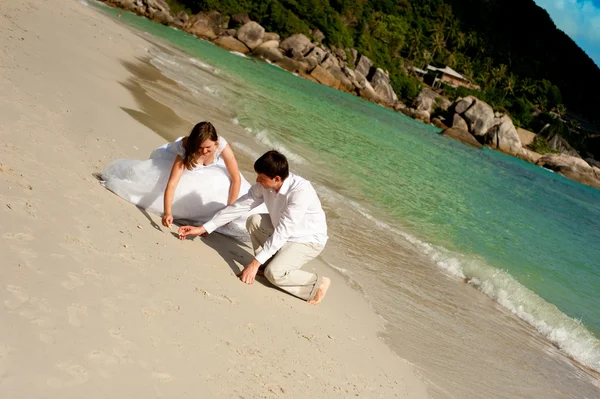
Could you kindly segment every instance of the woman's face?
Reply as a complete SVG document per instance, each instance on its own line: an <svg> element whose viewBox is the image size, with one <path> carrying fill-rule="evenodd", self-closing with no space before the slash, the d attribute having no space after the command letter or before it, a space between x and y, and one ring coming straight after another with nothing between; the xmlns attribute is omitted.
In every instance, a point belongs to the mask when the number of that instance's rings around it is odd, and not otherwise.
<svg viewBox="0 0 600 399"><path fill-rule="evenodd" d="M198 150L198 151L202 156L206 156L215 152L217 148L218 143L215 141L209 140L205 140L200 146Z"/></svg>

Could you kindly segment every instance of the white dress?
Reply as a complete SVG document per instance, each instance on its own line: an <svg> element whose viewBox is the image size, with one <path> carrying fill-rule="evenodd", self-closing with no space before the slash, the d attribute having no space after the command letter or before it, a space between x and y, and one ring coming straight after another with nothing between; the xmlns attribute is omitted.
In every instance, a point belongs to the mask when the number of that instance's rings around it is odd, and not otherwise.
<svg viewBox="0 0 600 399"><path fill-rule="evenodd" d="M173 163L178 154L185 159L185 151L182 144L183 136L175 141L164 145L154 150L148 160L119 159L110 163L102 172L103 185L119 196L137 206L159 215L164 214L164 192L172 169ZM200 225L208 221L219 211L227 206L231 181L230 176L221 155L228 142L220 136L219 146L214 155L214 161L209 165L199 165L192 170L184 169L179 183L176 189L172 205L172 213L174 220L195 225ZM246 216L235 220L216 230L220 233L246 240L248 236L245 226ZM251 186L240 173L241 181L239 196L246 194ZM251 213L267 211L258 209Z"/></svg>

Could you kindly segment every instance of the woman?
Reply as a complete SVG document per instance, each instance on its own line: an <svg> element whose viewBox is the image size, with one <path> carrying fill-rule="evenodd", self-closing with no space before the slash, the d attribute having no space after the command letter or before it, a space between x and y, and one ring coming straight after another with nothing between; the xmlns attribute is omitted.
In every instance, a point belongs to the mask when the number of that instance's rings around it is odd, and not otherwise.
<svg viewBox="0 0 600 399"><path fill-rule="evenodd" d="M232 149L224 138L218 136L215 128L209 121L196 124L188 136L162 146L153 151L147 161L119 159L109 164L102 173L104 186L126 200L151 212L163 215L162 224L169 228L174 219L201 224L211 219L215 213L232 203L249 190L250 185L240 173ZM222 233L239 238L247 238L244 220L235 220L218 231Z"/></svg>

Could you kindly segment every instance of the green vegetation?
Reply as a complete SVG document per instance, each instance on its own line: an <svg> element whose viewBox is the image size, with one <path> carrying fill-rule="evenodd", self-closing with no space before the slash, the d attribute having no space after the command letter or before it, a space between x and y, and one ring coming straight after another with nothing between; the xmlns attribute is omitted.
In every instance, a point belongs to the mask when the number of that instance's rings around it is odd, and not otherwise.
<svg viewBox="0 0 600 399"><path fill-rule="evenodd" d="M412 66L423 68L428 64L451 67L479 86L481 90L445 87L445 93L450 99L471 94L489 103L494 109L509 113L517 126L533 129L532 111L563 113L568 109L593 121L598 118L596 97L600 89L600 70L588 56L569 38L555 27L548 14L531 0L265 0L169 0L170 4L178 2L193 12L216 10L229 15L245 12L269 31L274 31L285 37L293 33L304 33L309 35L316 27L326 35L325 43L346 49L353 47L371 59L377 66L389 71L394 89L403 101L410 102L418 93L421 86L414 76L410 76Z"/></svg>
<svg viewBox="0 0 600 399"><path fill-rule="evenodd" d="M539 154L558 153L560 152L553 149L549 147L548 143L544 138L537 136L532 140L534 141L527 146L533 151Z"/></svg>

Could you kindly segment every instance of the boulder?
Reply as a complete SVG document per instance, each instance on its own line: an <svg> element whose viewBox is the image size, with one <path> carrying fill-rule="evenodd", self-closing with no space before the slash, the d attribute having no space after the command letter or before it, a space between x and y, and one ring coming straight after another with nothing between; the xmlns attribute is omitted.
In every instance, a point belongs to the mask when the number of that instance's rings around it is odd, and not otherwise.
<svg viewBox="0 0 600 399"><path fill-rule="evenodd" d="M454 128L462 129L463 130L468 131L468 125L466 121L457 113L455 113L453 117L452 126Z"/></svg>
<svg viewBox="0 0 600 399"><path fill-rule="evenodd" d="M322 31L321 31L317 28L311 32L311 33L314 38L319 42L323 42L323 41L325 38L325 36Z"/></svg>
<svg viewBox="0 0 600 399"><path fill-rule="evenodd" d="M511 155L517 155L521 152L522 146L519 137L512 121L509 116L503 116L499 121L499 123L495 124L487 133L484 137L484 143L493 148L495 148Z"/></svg>
<svg viewBox="0 0 600 399"><path fill-rule="evenodd" d="M399 101L397 101L393 106L394 110L399 111L397 112L402 112L402 111L407 109L408 108L403 102Z"/></svg>
<svg viewBox="0 0 600 399"><path fill-rule="evenodd" d="M184 24L189 20L189 15L184 11L180 11L176 16L176 18Z"/></svg>
<svg viewBox="0 0 600 399"><path fill-rule="evenodd" d="M335 54L337 58L343 61L346 61L347 59L347 55L343 48L337 48L333 46L332 45L332 50L334 54Z"/></svg>
<svg viewBox="0 0 600 399"><path fill-rule="evenodd" d="M220 36L230 36L235 37L237 33L236 29L225 29L227 30L223 30L220 32Z"/></svg>
<svg viewBox="0 0 600 399"><path fill-rule="evenodd" d="M430 113L426 111L422 110L411 109L411 117L415 119L416 120L429 124L430 122Z"/></svg>
<svg viewBox="0 0 600 399"><path fill-rule="evenodd" d="M278 47L273 48L269 46L265 46L266 42L262 45L253 50L252 54L259 57L272 62L276 62L280 61L284 57Z"/></svg>
<svg viewBox="0 0 600 399"><path fill-rule="evenodd" d="M335 88L339 88L340 82L326 69L319 65L318 65L311 71L310 75L314 78L320 83Z"/></svg>
<svg viewBox="0 0 600 399"><path fill-rule="evenodd" d="M469 108L474 102L476 97L470 96L466 97L456 101L454 108L455 112L461 115L466 112Z"/></svg>
<svg viewBox="0 0 600 399"><path fill-rule="evenodd" d="M438 108L444 111L446 111L451 107L452 103L447 97L441 96L436 99L436 104Z"/></svg>
<svg viewBox="0 0 600 399"><path fill-rule="evenodd" d="M230 20L229 21L229 27L232 28L236 28L244 25L251 21L249 17L248 13L244 12L245 13L239 13L231 16Z"/></svg>
<svg viewBox="0 0 600 399"><path fill-rule="evenodd" d="M282 58L276 62L277 65L290 72L295 73L299 72L300 68L298 62L288 57L284 56Z"/></svg>
<svg viewBox="0 0 600 399"><path fill-rule="evenodd" d="M170 9L167 3L163 0L145 0L146 4L146 13L148 17L155 22L163 24L169 24L173 22L174 18L170 14Z"/></svg>
<svg viewBox="0 0 600 399"><path fill-rule="evenodd" d="M600 178L597 174L596 168L591 166L581 158L571 156L564 154L546 154L539 159L536 164L557 172L568 178L575 180L579 182L593 187L600 188Z"/></svg>
<svg viewBox="0 0 600 399"><path fill-rule="evenodd" d="M442 120L441 119L436 117L431 120L431 124L443 130L449 129L448 128L448 126L444 124Z"/></svg>
<svg viewBox="0 0 600 399"><path fill-rule="evenodd" d="M572 148L570 144L559 134L556 134L547 140L549 147L555 150L560 152L560 153L580 158L580 156L576 150Z"/></svg>
<svg viewBox="0 0 600 399"><path fill-rule="evenodd" d="M370 83L375 91L379 96L384 103L391 106L397 101L397 96L392 87L388 76L381 68L377 68L371 79ZM429 112L426 113L429 114Z"/></svg>
<svg viewBox="0 0 600 399"><path fill-rule="evenodd" d="M520 151L516 156L528 162L533 163L535 164L542 156L542 155L532 151L522 147Z"/></svg>
<svg viewBox="0 0 600 399"><path fill-rule="evenodd" d="M449 128L440 133L444 136L458 141L462 143L478 149L483 147L468 131L458 128Z"/></svg>
<svg viewBox="0 0 600 399"><path fill-rule="evenodd" d="M233 37L229 36L220 36L212 42L230 51L235 51L244 54L246 54L250 52L249 48L245 44Z"/></svg>
<svg viewBox="0 0 600 399"><path fill-rule="evenodd" d="M321 62L321 65L325 68L329 68L336 67L340 68L341 67L338 60L333 54L329 53L327 53L327 57Z"/></svg>
<svg viewBox="0 0 600 399"><path fill-rule="evenodd" d="M261 25L253 21L250 21L239 28L236 35L237 39L244 43L246 46L252 50L259 46L262 43L265 30Z"/></svg>
<svg viewBox="0 0 600 399"><path fill-rule="evenodd" d="M270 40L268 41L263 41L263 43L259 46L256 48L270 48L279 49L279 41L275 40Z"/></svg>
<svg viewBox="0 0 600 399"><path fill-rule="evenodd" d="M276 33L270 32L265 32L263 36L263 42L275 40L279 42L280 40L280 35Z"/></svg>
<svg viewBox="0 0 600 399"><path fill-rule="evenodd" d="M294 34L281 42L280 47L285 53L289 57L298 60L304 57L315 45L305 35L301 34Z"/></svg>
<svg viewBox="0 0 600 399"><path fill-rule="evenodd" d="M484 136L494 124L494 112L491 106L477 98L464 114L464 119L468 122L470 129L469 129L472 134L476 136Z"/></svg>
<svg viewBox="0 0 600 399"><path fill-rule="evenodd" d="M381 100L379 96L375 91L368 80L361 75L357 74L357 79L359 86L357 87L357 91L359 96L375 103L380 103ZM363 79L359 81L359 77Z"/></svg>
<svg viewBox="0 0 600 399"><path fill-rule="evenodd" d="M426 111L430 113L432 112L437 98L442 97L438 93L433 90L429 88L424 88L414 100L414 105L417 110L422 110Z"/></svg>
<svg viewBox="0 0 600 399"><path fill-rule="evenodd" d="M199 13L188 19L184 29L189 33L205 39L214 40L217 36L216 32L221 30L221 26L223 23L223 17L217 12L212 11L208 13L204 12Z"/></svg>
<svg viewBox="0 0 600 399"><path fill-rule="evenodd" d="M319 64L326 58L328 54L326 50L322 48L317 46L318 47L315 47L307 53L306 57L313 57L317 60Z"/></svg>
<svg viewBox="0 0 600 399"><path fill-rule="evenodd" d="M351 64L350 65L354 66L356 63L358 57L358 53L356 49L353 48L351 49L350 50L351 59L347 61Z"/></svg>
<svg viewBox="0 0 600 399"><path fill-rule="evenodd" d="M332 67L328 69L329 73L335 77L340 83L340 90L342 90L351 93L354 91L354 85L350 79L346 75L342 69L338 67Z"/></svg>
<svg viewBox="0 0 600 399"><path fill-rule="evenodd" d="M313 70L319 63L317 59L313 56L306 56L302 61L308 64L309 68L306 70L309 72Z"/></svg>
<svg viewBox="0 0 600 399"><path fill-rule="evenodd" d="M359 60L357 64L356 63L355 71L361 73L363 76L368 77L370 72L370 70L373 65L372 61L367 57L365 55L361 55Z"/></svg>

